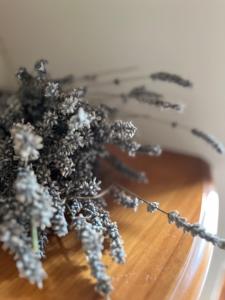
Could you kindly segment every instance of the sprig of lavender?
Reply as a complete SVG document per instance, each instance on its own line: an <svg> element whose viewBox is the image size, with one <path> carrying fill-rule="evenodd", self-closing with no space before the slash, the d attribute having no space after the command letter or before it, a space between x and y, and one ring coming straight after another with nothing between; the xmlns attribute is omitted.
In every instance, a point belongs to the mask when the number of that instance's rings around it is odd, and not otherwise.
<svg viewBox="0 0 225 300"><path fill-rule="evenodd" d="M132 98L138 101L138 102L147 103L147 104L155 106L163 110L163 109L168 110L174 110L178 112L183 112L184 108L184 105L173 103L163 100L163 97L160 95L158 95L149 91L143 86L132 89L127 95L126 98Z"/></svg>
<svg viewBox="0 0 225 300"><path fill-rule="evenodd" d="M42 229L51 226L51 219L53 215L54 210L52 206L52 198L49 193L47 189L38 184L37 179L33 171L27 168L23 169L19 169L19 170L15 184L16 199L21 211L23 209L24 219L30 219L33 225Z"/></svg>
<svg viewBox="0 0 225 300"><path fill-rule="evenodd" d="M111 154L108 154L105 158L114 168L120 172L125 176L131 179L141 182L147 182L148 180L144 172L139 172L136 170L131 168L115 156ZM139 150L138 150L138 151L142 152Z"/></svg>
<svg viewBox="0 0 225 300"><path fill-rule="evenodd" d="M225 239L223 239L217 236L206 231L201 225L197 223L193 224L190 223L176 211L172 211L168 213L168 219L169 223L175 224L177 228L182 228L185 232L189 232L193 237L198 236L203 239L222 249L225 249Z"/></svg>
<svg viewBox="0 0 225 300"><path fill-rule="evenodd" d="M68 226L65 215L65 208L66 210L65 204L65 200L64 200L60 197L60 193L59 188L55 182L53 182L51 186L50 193L52 197L53 206L54 210L54 214L52 216L51 221L51 225L53 230L55 234L59 237L65 236L68 232Z"/></svg>
<svg viewBox="0 0 225 300"><path fill-rule="evenodd" d="M199 138L205 142L209 145L219 154L224 154L225 150L225 147L223 143L217 138L210 134L206 133L201 130L196 128L192 128L189 126L183 124L176 121L168 121L164 119L148 114L127 114L126 117L128 116L134 118L139 118L156 121L157 122L164 125L172 127L174 129L179 129L185 131L185 132L189 132L196 137ZM140 152L141 148L145 148L144 144L143 146L140 147L138 152Z"/></svg>
<svg viewBox="0 0 225 300"><path fill-rule="evenodd" d="M185 79L178 75L169 73L167 72L158 72L151 74L151 76L150 76L152 80L156 80L165 81L169 82L174 83L183 87L192 87L192 83L189 80Z"/></svg>
<svg viewBox="0 0 225 300"><path fill-rule="evenodd" d="M139 196L125 188L119 185L118 187L113 187L112 186L113 191L116 188L118 191L118 189L122 192L127 193L127 195L134 198L137 197L137 199L141 202L145 203L147 207L147 211L151 213L158 211L168 216L168 222L171 224L175 224L177 228L181 228L186 232L190 233L193 237L198 236L203 239L211 243L221 249L225 249L225 239L219 237L219 236L212 234L208 232L198 223L192 224L188 222L186 218L182 217L177 211L173 211L167 212L161 209L159 203L157 202L151 202L139 197Z"/></svg>
<svg viewBox="0 0 225 300"><path fill-rule="evenodd" d="M135 210L133 211L137 211L138 207L139 206L141 202L139 197L129 194L131 193L127 194L124 190L125 189L121 189L116 186L112 186L111 190L111 194L114 199L120 204L128 208L131 208Z"/></svg>
<svg viewBox="0 0 225 300"><path fill-rule="evenodd" d="M110 186L106 191L111 194L116 201L126 207L131 208L137 209L138 204L145 203L147 208L147 211L151 213L158 211L168 216L168 222L171 224L175 224L177 228L182 228L186 232L190 233L193 237L198 236L203 239L211 243L221 249L225 249L225 239L219 237L219 236L212 234L208 232L198 223L192 224L188 222L186 218L182 217L177 211L173 211L167 212L160 208L160 204L157 202L151 202L140 197L133 192L129 190L125 187L117 184L113 184L115 185Z"/></svg>
<svg viewBox="0 0 225 300"><path fill-rule="evenodd" d="M97 292L98 292L104 296L106 296L112 291L112 287L110 278L106 272L106 268L101 260L103 246L102 243L103 239L102 234L94 230L92 225L86 221L86 219L80 215L80 216L73 220L76 229L78 233L78 238L81 240L82 246L87 256L87 259L91 269L91 274L95 277L97 281L96 288Z"/></svg>
<svg viewBox="0 0 225 300"><path fill-rule="evenodd" d="M21 277L26 278L32 283L37 285L41 289L43 285L43 281L46 277L46 274L38 258L33 252L28 238L27 237L23 227L14 219L6 219L0 226L0 240L3 244L4 249L8 249L12 253L13 253L17 268Z"/></svg>
<svg viewBox="0 0 225 300"><path fill-rule="evenodd" d="M107 233L110 239L110 253L112 257L115 262L120 264L125 263L126 257L125 251L123 246L123 242L121 237L119 233L118 227L116 222L110 222L108 221L106 226L107 228Z"/></svg>
<svg viewBox="0 0 225 300"><path fill-rule="evenodd" d="M167 72L157 72L149 75L138 75L126 77L118 77L105 81L98 81L100 82L95 81L88 85L89 87L94 86L98 86L113 85L118 86L124 83L129 82L149 79L155 80L168 81L166 82L174 83L178 85L186 88L187 87L192 87L192 83L189 80L185 79L178 75L169 73Z"/></svg>
<svg viewBox="0 0 225 300"><path fill-rule="evenodd" d="M192 130L191 128L191 133L197 137L203 140L214 148L219 154L223 154L225 152L225 148L224 145L213 136L209 134L205 133L199 129L193 128Z"/></svg>

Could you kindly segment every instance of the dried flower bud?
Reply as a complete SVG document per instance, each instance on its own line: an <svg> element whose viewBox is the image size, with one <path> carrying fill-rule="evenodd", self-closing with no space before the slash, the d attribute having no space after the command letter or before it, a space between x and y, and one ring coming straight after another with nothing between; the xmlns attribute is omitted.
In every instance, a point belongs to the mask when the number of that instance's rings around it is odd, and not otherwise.
<svg viewBox="0 0 225 300"><path fill-rule="evenodd" d="M13 139L14 147L15 154L20 157L21 160L24 161L35 160L39 158L39 152L38 150L43 148L42 139L42 137L33 133L33 127L29 124L24 124L18 123L13 125L11 129L11 134Z"/></svg>
<svg viewBox="0 0 225 300"><path fill-rule="evenodd" d="M153 213L158 210L159 206L159 203L157 202L149 202L147 205L147 211Z"/></svg>
<svg viewBox="0 0 225 300"><path fill-rule="evenodd" d="M38 73L38 75L45 75L47 73L46 66L48 63L49 62L45 59L41 59L39 60L35 63L34 68Z"/></svg>
<svg viewBox="0 0 225 300"><path fill-rule="evenodd" d="M58 82L48 82L45 88L45 94L44 92L45 97L50 98L57 97L55 98L59 97L60 93L59 84Z"/></svg>
<svg viewBox="0 0 225 300"><path fill-rule="evenodd" d="M120 204L128 208L133 208L135 212L137 209L140 203L141 203L140 199L134 196L126 194L122 189L118 189L120 188L114 186L111 190L111 193L115 200Z"/></svg>
<svg viewBox="0 0 225 300"><path fill-rule="evenodd" d="M50 221L53 215L54 210L52 206L52 199L47 190L37 183L37 179L33 171L28 169L20 169L15 183L16 198L19 204L27 215L28 220L32 221L36 226L42 229L51 225Z"/></svg>
<svg viewBox="0 0 225 300"><path fill-rule="evenodd" d="M66 96L64 100L61 105L61 109L60 110L63 115L69 115L74 113L77 108L78 101L79 101L77 97L75 97L74 93L69 94L71 95Z"/></svg>
<svg viewBox="0 0 225 300"><path fill-rule="evenodd" d="M122 150L127 152L129 156L134 156L132 157L136 156L137 153L141 146L141 144L140 144L135 141L131 140L132 141L125 141L121 143L118 144L119 146Z"/></svg>
<svg viewBox="0 0 225 300"><path fill-rule="evenodd" d="M137 129L133 124L132 122L125 122L120 120L116 120L111 127L110 138L113 141L118 142L130 140L134 137L135 134Z"/></svg>
<svg viewBox="0 0 225 300"><path fill-rule="evenodd" d="M91 120L92 122L93 118L89 113L87 113L81 106L78 110L77 114L72 116L69 121L69 128L72 133L74 131L80 129L87 127L85 128L90 128Z"/></svg>
<svg viewBox="0 0 225 300"><path fill-rule="evenodd" d="M28 83L32 78L32 76L28 73L26 68L22 67L20 67L16 74L17 79L24 83Z"/></svg>
<svg viewBox="0 0 225 300"><path fill-rule="evenodd" d="M152 156L157 156L161 155L162 151L160 146L158 145L141 145L137 151L137 153L142 154L146 154Z"/></svg>
<svg viewBox="0 0 225 300"><path fill-rule="evenodd" d="M134 180L141 182L148 182L148 178L147 178L145 173L143 172L138 171L131 168L124 163L115 156L111 155L107 155L106 158L107 161L111 163L113 167L114 167L120 172L127 177Z"/></svg>
<svg viewBox="0 0 225 300"><path fill-rule="evenodd" d="M126 255L123 246L123 242L119 233L118 228L116 222L110 222L108 221L107 225L106 223L107 231L108 236L109 234L110 242L110 253L112 257L115 261L116 262L120 264L123 263L125 263Z"/></svg>
<svg viewBox="0 0 225 300"><path fill-rule="evenodd" d="M51 222L52 228L55 234L60 237L65 236L68 232L68 225L65 216L65 201L61 199L59 189L56 183L52 183L50 191L50 195L52 196L52 200L54 209L54 213L52 217Z"/></svg>
<svg viewBox="0 0 225 300"><path fill-rule="evenodd" d="M101 260L102 252L103 245L102 244L103 239L100 233L97 232L93 229L91 224L86 221L84 217L80 216L74 220L74 224L78 234L79 239L81 240L82 246L87 256L87 259L91 269L91 274L97 279L96 291L104 296L108 295L112 289L110 277L106 274L106 268Z"/></svg>

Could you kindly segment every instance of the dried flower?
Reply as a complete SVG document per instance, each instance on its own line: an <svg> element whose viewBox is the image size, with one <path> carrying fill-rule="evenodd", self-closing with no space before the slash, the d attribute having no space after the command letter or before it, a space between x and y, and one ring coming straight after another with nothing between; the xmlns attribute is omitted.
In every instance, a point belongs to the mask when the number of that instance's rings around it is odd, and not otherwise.
<svg viewBox="0 0 225 300"><path fill-rule="evenodd" d="M152 156L157 156L161 155L162 151L160 146L158 145L141 145L138 150L137 152L140 154L146 154Z"/></svg>
<svg viewBox="0 0 225 300"><path fill-rule="evenodd" d="M63 101L61 105L61 109L60 109L62 114L67 115L73 114L76 111L79 100L76 96L76 90L66 96L64 101Z"/></svg>
<svg viewBox="0 0 225 300"><path fill-rule="evenodd" d="M174 83L183 87L192 87L192 83L188 80L184 79L181 77L175 74L171 74L166 72L158 72L150 75L151 79L154 80L158 80L170 82Z"/></svg>
<svg viewBox="0 0 225 300"><path fill-rule="evenodd" d="M21 277L26 278L32 283L35 284L41 289L43 285L43 281L46 277L46 274L39 260L33 252L28 239L27 238L23 228L19 223L17 223L15 219L11 219L3 222L0 226L0 241L2 242L5 249L9 249L9 251L15 255L16 265L18 270Z"/></svg>
<svg viewBox="0 0 225 300"><path fill-rule="evenodd" d="M24 83L28 83L32 78L32 76L28 73L26 68L22 67L20 67L16 74L17 79L23 82Z"/></svg>
<svg viewBox="0 0 225 300"><path fill-rule="evenodd" d="M15 183L16 198L21 208L30 220L38 227L42 229L51 225L51 219L53 215L52 199L47 189L38 184L37 179L33 171L26 168L27 169L20 169L17 176Z"/></svg>
<svg viewBox="0 0 225 300"><path fill-rule="evenodd" d="M53 182L51 186L50 193L52 197L52 200L54 209L54 213L51 219L51 225L53 230L56 235L60 237L65 236L68 232L68 225L65 216L65 202L60 196L60 192L58 186Z"/></svg>
<svg viewBox="0 0 225 300"><path fill-rule="evenodd" d="M70 119L69 124L69 128L71 132L72 132L79 129L83 129L85 127L90 128L91 120L92 122L92 117L86 112L85 111L81 106L78 110L77 114L72 116Z"/></svg>
<svg viewBox="0 0 225 300"><path fill-rule="evenodd" d="M110 240L110 253L113 258L115 262L121 264L121 263L125 263L126 255L123 246L123 242L119 233L117 223L115 222L108 222L107 227L107 232L109 236Z"/></svg>
<svg viewBox="0 0 225 300"><path fill-rule="evenodd" d="M115 187L112 188L111 191L113 197L118 203L123 205L124 206L128 208L133 208L136 212L138 207L141 202L139 198L131 195L129 195L123 190L115 186Z"/></svg>
<svg viewBox="0 0 225 300"><path fill-rule="evenodd" d="M48 62L46 59L41 59L39 60L35 63L34 68L37 72L40 77L41 77L47 73L46 64L47 66Z"/></svg>
<svg viewBox="0 0 225 300"><path fill-rule="evenodd" d="M200 224L192 224L188 223L186 219L180 216L180 214L176 211L172 211L168 213L168 219L169 223L175 223L175 224L178 228L182 228L185 232L189 232L192 236L198 236L203 239L204 239L209 242L210 242L218 247L222 249L225 249L225 239L222 239L217 236L207 232L206 231Z"/></svg>
<svg viewBox="0 0 225 300"><path fill-rule="evenodd" d="M147 205L147 211L148 211L152 213L153 213L158 210L159 206L159 203L157 202L149 202Z"/></svg>
<svg viewBox="0 0 225 300"><path fill-rule="evenodd" d="M49 98L54 97L58 97L60 93L59 88L59 83L57 82L48 82L45 89L45 97Z"/></svg>
<svg viewBox="0 0 225 300"><path fill-rule="evenodd" d="M24 124L16 123L11 129L11 134L13 139L14 145L15 154L19 156L23 161L35 160L38 159L39 155L39 151L38 150L43 148L42 139L43 138L33 133L33 127L29 124Z"/></svg>
<svg viewBox="0 0 225 300"><path fill-rule="evenodd" d="M192 134L202 139L214 148L219 154L223 154L225 151L224 145L213 136L205 133L200 130L193 128L191 131Z"/></svg>
<svg viewBox="0 0 225 300"><path fill-rule="evenodd" d="M174 110L179 112L183 112L184 108L184 106L180 104L175 103L171 103L167 101L163 100L163 98L162 96L147 90L144 86L140 86L142 87L138 87L131 90L127 96L129 98L133 98L140 102L147 103L147 104L155 106L161 109L169 109Z"/></svg>
<svg viewBox="0 0 225 300"><path fill-rule="evenodd" d="M148 180L144 172L138 172L138 171L131 168L124 163L115 156L110 154L111 155L107 155L105 159L116 169L122 173L129 178L140 182L147 182Z"/></svg>
<svg viewBox="0 0 225 300"><path fill-rule="evenodd" d="M82 246L87 256L87 259L91 269L92 276L93 276L97 279L96 289L100 294L104 295L108 295L112 289L110 277L106 274L106 268L101 260L103 246L102 243L103 239L101 234L93 229L91 224L86 221L82 216L81 216L74 220L74 224L77 231L79 239L81 240Z"/></svg>
<svg viewBox="0 0 225 300"><path fill-rule="evenodd" d="M132 139L133 138L135 134L137 129L133 124L132 122L124 122L120 120L117 120L112 124L111 129L110 136L110 140L117 143L118 142L128 141Z"/></svg>

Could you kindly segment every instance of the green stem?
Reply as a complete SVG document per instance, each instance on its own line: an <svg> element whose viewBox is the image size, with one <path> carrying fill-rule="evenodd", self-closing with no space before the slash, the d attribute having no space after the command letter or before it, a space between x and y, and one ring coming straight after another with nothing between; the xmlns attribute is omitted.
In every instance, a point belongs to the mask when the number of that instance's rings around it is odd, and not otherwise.
<svg viewBox="0 0 225 300"><path fill-rule="evenodd" d="M38 232L37 227L34 223L33 221L32 223L32 246L34 253L38 253L39 251L38 235Z"/></svg>

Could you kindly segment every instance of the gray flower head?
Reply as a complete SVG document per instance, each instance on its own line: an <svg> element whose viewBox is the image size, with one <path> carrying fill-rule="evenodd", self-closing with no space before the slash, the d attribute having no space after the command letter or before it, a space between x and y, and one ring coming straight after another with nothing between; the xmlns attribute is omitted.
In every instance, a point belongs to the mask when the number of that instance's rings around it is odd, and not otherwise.
<svg viewBox="0 0 225 300"><path fill-rule="evenodd" d="M135 134L137 129L133 124L131 121L125 122L120 120L116 120L118 121L115 121L111 128L111 132L110 135L112 140L116 140L123 141L129 140L133 138Z"/></svg>
<svg viewBox="0 0 225 300"><path fill-rule="evenodd" d="M121 189L117 188L118 187L113 187L111 190L111 192L115 200L120 204L128 208L133 208L135 212L136 210L137 212L138 207L141 202L140 199L135 196L129 195Z"/></svg>
<svg viewBox="0 0 225 300"><path fill-rule="evenodd" d="M59 83L57 82L48 82L46 87L45 88L45 97L50 98L55 97L59 97L60 92L59 87Z"/></svg>
<svg viewBox="0 0 225 300"><path fill-rule="evenodd" d="M43 117L42 124L44 128L49 130L50 129L55 125L58 123L58 115L56 113L51 111L47 111L44 115Z"/></svg>
<svg viewBox="0 0 225 300"><path fill-rule="evenodd" d="M19 156L22 161L24 161L35 160L39 158L39 150L43 148L42 140L41 136L37 135L33 132L33 128L30 124L26 124L18 123L13 125L11 129L11 135L13 139L14 149L16 155Z"/></svg>
<svg viewBox="0 0 225 300"><path fill-rule="evenodd" d="M82 215L73 221L74 222L80 241L81 239L82 246L86 254L88 263L89 263L91 270L91 274L97 279L96 289L99 293L105 296L109 294L112 289L110 277L107 275L105 266L101 261L103 245L103 238L101 233L95 231L90 223L88 223Z"/></svg>
<svg viewBox="0 0 225 300"><path fill-rule="evenodd" d="M61 105L61 113L64 115L69 115L74 113L77 108L77 103L78 105L79 100L75 93L76 92L73 92L68 95L67 95Z"/></svg>
<svg viewBox="0 0 225 300"><path fill-rule="evenodd" d="M157 202L149 202L147 205L147 211L148 211L152 213L153 213L158 210L159 206L159 203Z"/></svg>
<svg viewBox="0 0 225 300"><path fill-rule="evenodd" d="M72 132L76 130L81 129L87 127L85 128L90 128L91 120L92 122L93 118L89 113L87 113L81 106L78 110L77 114L72 116L70 119L69 124L69 128Z"/></svg>
<svg viewBox="0 0 225 300"><path fill-rule="evenodd" d="M34 68L39 74L45 74L47 73L46 66L48 63L49 62L45 59L41 59L39 60L35 63Z"/></svg>

